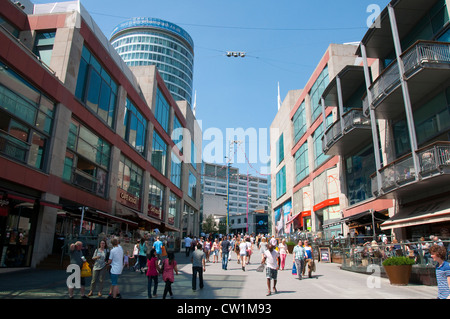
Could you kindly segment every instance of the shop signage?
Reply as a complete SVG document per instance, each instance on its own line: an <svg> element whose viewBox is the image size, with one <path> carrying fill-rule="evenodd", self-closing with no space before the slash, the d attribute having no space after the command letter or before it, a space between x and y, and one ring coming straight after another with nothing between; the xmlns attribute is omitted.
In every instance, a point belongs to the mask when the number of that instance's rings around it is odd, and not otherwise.
<svg viewBox="0 0 450 319"><path fill-rule="evenodd" d="M162 218L162 210L159 208L150 204L148 206L148 213L149 215L157 218L160 219Z"/></svg>
<svg viewBox="0 0 450 319"><path fill-rule="evenodd" d="M328 247L319 247L320 253L320 261L323 262L331 262L331 257L330 248Z"/></svg>
<svg viewBox="0 0 450 319"><path fill-rule="evenodd" d="M140 198L132 195L129 193L121 189L118 189L117 198L117 199L120 203L138 210L140 209Z"/></svg>
<svg viewBox="0 0 450 319"><path fill-rule="evenodd" d="M328 199L318 204L313 206L313 210L316 211L317 211L324 208L329 206L338 205L339 203L339 198L338 197L334 198Z"/></svg>

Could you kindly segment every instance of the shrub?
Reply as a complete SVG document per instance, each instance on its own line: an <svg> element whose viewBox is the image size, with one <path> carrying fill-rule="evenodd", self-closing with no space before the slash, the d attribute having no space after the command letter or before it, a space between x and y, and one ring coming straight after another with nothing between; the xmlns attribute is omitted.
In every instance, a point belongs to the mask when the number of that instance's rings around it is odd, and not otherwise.
<svg viewBox="0 0 450 319"><path fill-rule="evenodd" d="M412 265L415 263L414 259L409 258L404 256L393 256L395 257L390 257L383 261L382 265L385 266L404 265Z"/></svg>

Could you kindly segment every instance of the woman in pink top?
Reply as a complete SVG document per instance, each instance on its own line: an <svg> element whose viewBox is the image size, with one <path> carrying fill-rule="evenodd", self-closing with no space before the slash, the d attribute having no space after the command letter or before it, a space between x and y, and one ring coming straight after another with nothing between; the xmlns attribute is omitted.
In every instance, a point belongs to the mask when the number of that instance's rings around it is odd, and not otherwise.
<svg viewBox="0 0 450 319"><path fill-rule="evenodd" d="M163 261L163 280L165 283L165 287L163 295L163 299L165 299L167 294L168 292L172 298L173 296L171 286L174 281L174 270L177 275L178 275L177 263L174 258L174 254L173 252L169 252L168 254L168 258Z"/></svg>
<svg viewBox="0 0 450 319"><path fill-rule="evenodd" d="M152 249L150 253L149 257L147 261L147 272L146 274L148 278L148 298L152 298L151 292L152 280L154 284L153 292L153 296L156 297L157 288L158 284L158 276L160 269L158 262L158 260L155 249Z"/></svg>

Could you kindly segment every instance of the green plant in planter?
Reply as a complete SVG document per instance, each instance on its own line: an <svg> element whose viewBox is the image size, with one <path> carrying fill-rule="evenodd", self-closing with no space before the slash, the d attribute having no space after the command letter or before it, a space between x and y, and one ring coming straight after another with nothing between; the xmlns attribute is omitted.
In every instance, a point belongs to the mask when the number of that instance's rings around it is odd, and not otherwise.
<svg viewBox="0 0 450 319"><path fill-rule="evenodd" d="M414 259L409 258L404 256L392 256L394 257L390 257L383 261L382 265L385 266L393 266L408 265L412 265L415 263Z"/></svg>

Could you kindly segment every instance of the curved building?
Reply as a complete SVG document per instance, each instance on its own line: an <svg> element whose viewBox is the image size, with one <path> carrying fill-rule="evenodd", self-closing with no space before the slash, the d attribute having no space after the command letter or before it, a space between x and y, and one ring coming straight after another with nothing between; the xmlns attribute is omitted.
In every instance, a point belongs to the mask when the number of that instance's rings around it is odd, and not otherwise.
<svg viewBox="0 0 450 319"><path fill-rule="evenodd" d="M192 96L194 53L194 44L192 39L188 33L180 27L170 22L154 18L138 17L126 21L116 26L111 35L110 42L128 66L156 65L158 70L175 100L185 100L191 105Z"/></svg>

